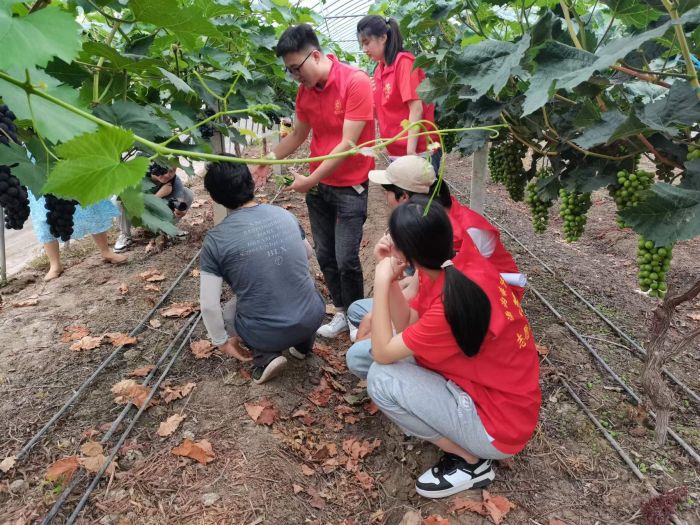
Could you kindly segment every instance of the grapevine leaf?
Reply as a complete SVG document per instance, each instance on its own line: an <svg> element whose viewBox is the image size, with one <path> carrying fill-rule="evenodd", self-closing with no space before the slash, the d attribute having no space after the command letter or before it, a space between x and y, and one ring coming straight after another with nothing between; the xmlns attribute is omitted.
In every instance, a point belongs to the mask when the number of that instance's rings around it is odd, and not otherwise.
<svg viewBox="0 0 700 525"><path fill-rule="evenodd" d="M682 180L680 187L687 189L700 190L700 159L694 159L696 160L687 161L685 164L687 171Z"/></svg>
<svg viewBox="0 0 700 525"><path fill-rule="evenodd" d="M524 36L518 44L508 42L492 40L485 40L475 45L466 47L456 62L460 83L471 87L474 91L469 98L478 98L486 94L492 87L495 94L500 93L510 77L512 72L519 64L530 44L530 34Z"/></svg>
<svg viewBox="0 0 700 525"><path fill-rule="evenodd" d="M112 47L101 42L87 42L83 44L83 52L81 56L94 56L106 58L115 70L125 70L137 72L149 72L154 73L158 70L157 65L162 62L153 59L147 58L134 59L134 57L122 55Z"/></svg>
<svg viewBox="0 0 700 525"><path fill-rule="evenodd" d="M611 110L602 114L599 122L590 126L578 137L572 141L582 148L589 149L594 146L607 143L610 138L613 134L626 120L626 116L617 110Z"/></svg>
<svg viewBox="0 0 700 525"><path fill-rule="evenodd" d="M195 6L180 7L171 0L130 0L128 4L137 20L167 29L176 35L191 48L195 47L197 39L201 36L220 37L220 33L212 23L203 15L202 11Z"/></svg>
<svg viewBox="0 0 700 525"><path fill-rule="evenodd" d="M13 173L20 181L22 185L26 186L36 195L41 195L41 189L45 182L47 170L45 165L36 165L29 156L25 148L16 144L10 144L9 147L0 146L0 165L6 165L11 167Z"/></svg>
<svg viewBox="0 0 700 525"><path fill-rule="evenodd" d="M639 120L639 118L632 112L628 117L615 131L609 138L607 142L612 142L619 139L639 134L647 130L647 126Z"/></svg>
<svg viewBox="0 0 700 525"><path fill-rule="evenodd" d="M645 29L650 23L655 21L661 16L662 12L648 6L637 0L602 0L611 10L613 14L625 24L632 26L638 29Z"/></svg>
<svg viewBox="0 0 700 525"><path fill-rule="evenodd" d="M687 81L676 81L672 85L666 96L659 100L645 106L643 112L639 117L640 121L653 129L671 136L677 135L679 131L676 126L691 126L700 120L700 102L692 86Z"/></svg>
<svg viewBox="0 0 700 525"><path fill-rule="evenodd" d="M488 131L477 131L465 132L457 145L458 149L463 156L467 156L472 154L487 143L490 135Z"/></svg>
<svg viewBox="0 0 700 525"><path fill-rule="evenodd" d="M35 129L45 138L54 143L66 141L80 134L96 130L96 124L74 113L36 95L30 95L31 107L33 111ZM33 83L38 83L45 92L50 95L79 108L78 93L69 86L59 85L59 81L40 71L36 70L30 74ZM31 120L32 116L25 91L15 85L0 79L0 94L5 104L9 105L20 120Z"/></svg>
<svg viewBox="0 0 700 525"><path fill-rule="evenodd" d="M119 196L121 202L125 211L130 218L138 218L142 216L145 209L144 198L144 194L141 190L140 186L135 187L128 187L123 190Z"/></svg>
<svg viewBox="0 0 700 525"><path fill-rule="evenodd" d="M594 54L554 41L547 41L546 43L531 51L531 58L536 67L530 82L530 86L525 94L525 102L523 106L523 115L528 115L541 107L550 100L553 95L555 88L572 88L587 80L592 75L585 69L595 62L596 58Z"/></svg>
<svg viewBox="0 0 700 525"><path fill-rule="evenodd" d="M187 83L177 76L164 69L159 67L160 72L163 74L170 84L171 84L179 91L189 94L195 94L195 92Z"/></svg>
<svg viewBox="0 0 700 525"><path fill-rule="evenodd" d="M653 242L664 246L700 235L700 190L679 187L664 183L657 183L642 195L642 201L636 206L628 208L620 212L620 218L637 232Z"/></svg>
<svg viewBox="0 0 700 525"><path fill-rule="evenodd" d="M132 131L137 135L150 140L154 140L158 138L168 137L172 134L170 127L165 120L155 115L154 110L147 106L142 106L130 101L117 101L110 105L101 105L95 108L94 113L96 116L118 126Z"/></svg>
<svg viewBox="0 0 700 525"><path fill-rule="evenodd" d="M153 232L160 232L173 236L177 234L177 229L173 223L173 215L165 200L152 194L148 193L143 195L144 201L144 210L139 222L142 226Z"/></svg>
<svg viewBox="0 0 700 525"><path fill-rule="evenodd" d="M148 168L148 160L144 157L137 157L127 162L121 162L121 153L133 145L133 134L129 131L118 128L101 128L95 133L82 135L57 147L57 152L64 160L59 161L49 176L43 192L76 199L83 205L90 205L116 194L120 194L124 188L135 185L141 181Z"/></svg>
<svg viewBox="0 0 700 525"><path fill-rule="evenodd" d="M0 69L44 67L54 56L70 63L80 49L80 27L69 12L63 11L56 7L50 6L25 16L13 16L12 9L13 4L20 3L15 0L0 0Z"/></svg>
<svg viewBox="0 0 700 525"><path fill-rule="evenodd" d="M604 159L596 159L586 164L581 164L577 166L572 170L567 172L561 181L564 187L568 190L583 193L588 193L615 183L618 180L616 175L619 168L617 164L608 161Z"/></svg>

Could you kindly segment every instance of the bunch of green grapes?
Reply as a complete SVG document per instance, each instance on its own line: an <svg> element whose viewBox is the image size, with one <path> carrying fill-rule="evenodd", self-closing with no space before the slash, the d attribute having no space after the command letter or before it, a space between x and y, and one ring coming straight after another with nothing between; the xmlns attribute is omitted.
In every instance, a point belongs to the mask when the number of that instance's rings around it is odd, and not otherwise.
<svg viewBox="0 0 700 525"><path fill-rule="evenodd" d="M538 181L552 175L551 169L543 168L538 171L536 177L529 182L526 188L526 195L525 199L531 211L533 227L536 233L543 233L547 228L549 216L549 209L553 204L553 200L543 200L537 193L536 189Z"/></svg>
<svg viewBox="0 0 700 525"><path fill-rule="evenodd" d="M617 177L618 185L611 187L611 193L617 205L618 212L637 205L640 201L642 192L650 187L654 179L654 175L648 172L641 170L631 173L626 170L618 171ZM627 227L618 214L617 221L620 228Z"/></svg>
<svg viewBox="0 0 700 525"><path fill-rule="evenodd" d="M637 256L639 269L638 276L641 290L648 293L651 297L665 297L667 290L666 275L670 267L673 246L658 246L652 241L640 236L639 239Z"/></svg>
<svg viewBox="0 0 700 525"><path fill-rule="evenodd" d="M516 201L522 201L527 180L523 166L523 158L527 152L527 148L519 142L510 139L493 145L489 152L488 163L490 173L493 181L503 183L507 189L512 199Z"/></svg>
<svg viewBox="0 0 700 525"><path fill-rule="evenodd" d="M560 210L560 215L564 221L563 228L565 240L568 242L573 242L579 239L583 233L587 219L586 213L591 206L591 193L583 193L561 189L559 194L561 203Z"/></svg>

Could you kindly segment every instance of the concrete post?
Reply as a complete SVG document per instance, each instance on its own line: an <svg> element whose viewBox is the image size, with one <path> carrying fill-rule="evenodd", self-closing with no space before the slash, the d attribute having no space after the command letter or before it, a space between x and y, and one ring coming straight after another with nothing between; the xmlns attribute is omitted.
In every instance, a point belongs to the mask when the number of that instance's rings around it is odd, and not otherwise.
<svg viewBox="0 0 700 525"><path fill-rule="evenodd" d="M479 213L483 213L485 205L485 190L488 173L487 159L488 153L488 143L473 154L472 161L472 173L470 195L470 208Z"/></svg>

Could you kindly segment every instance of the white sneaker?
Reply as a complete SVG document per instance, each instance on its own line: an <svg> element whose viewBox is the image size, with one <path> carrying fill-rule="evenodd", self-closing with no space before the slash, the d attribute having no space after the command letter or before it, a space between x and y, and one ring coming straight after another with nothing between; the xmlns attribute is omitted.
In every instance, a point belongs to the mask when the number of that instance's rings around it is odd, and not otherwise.
<svg viewBox="0 0 700 525"><path fill-rule="evenodd" d="M133 244L132 238L122 233L118 237L114 245L113 250L116 254L127 250L127 248Z"/></svg>
<svg viewBox="0 0 700 525"><path fill-rule="evenodd" d="M416 483L416 490L418 494L428 498L438 498L447 497L472 488L481 488L487 486L494 480L495 476L490 460L481 459L475 464L470 464L460 457L450 454L445 454L437 464L419 477Z"/></svg>
<svg viewBox="0 0 700 525"><path fill-rule="evenodd" d="M327 338L333 338L345 331L349 329L346 314L343 312L337 312L329 323L322 325L317 331L317 335Z"/></svg>
<svg viewBox="0 0 700 525"><path fill-rule="evenodd" d="M352 323L348 322L349 330L349 335L351 342L355 342L356 340L359 327L354 326Z"/></svg>

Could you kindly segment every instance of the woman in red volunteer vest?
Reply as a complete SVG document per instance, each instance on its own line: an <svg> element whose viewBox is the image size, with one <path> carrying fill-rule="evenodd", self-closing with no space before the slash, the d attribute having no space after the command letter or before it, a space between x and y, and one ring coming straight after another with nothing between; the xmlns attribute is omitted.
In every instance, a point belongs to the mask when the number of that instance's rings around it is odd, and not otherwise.
<svg viewBox="0 0 700 525"><path fill-rule="evenodd" d="M453 258L453 236L449 218L440 204L433 202L428 212L424 214L427 198L417 196L393 211L388 224L393 244L392 252L376 266L372 328L372 353L375 361L368 373L368 393L379 408L408 434L430 441L444 451L442 459L417 479L416 489L419 494L431 498L446 497L464 490L488 485L495 477L491 462L509 457L521 451L535 431L541 401L538 361L533 335L517 299L492 265L486 264L471 243L465 245L459 255ZM420 281L419 294L409 302L403 297L397 281L408 263L416 268Z"/></svg>
<svg viewBox="0 0 700 525"><path fill-rule="evenodd" d="M424 103L417 94L417 87L425 77L424 71L419 68L414 69L415 56L403 49L402 37L396 20L375 15L369 15L362 18L357 26L358 39L364 52L378 64L374 72L374 102L381 138L392 138L403 130L402 121L407 120L413 123L424 119L434 123L435 106ZM426 136L416 137L421 130L411 130L406 138L391 144L387 148L390 157L420 154L426 152L428 141ZM434 150L431 161L437 173L440 164L441 150ZM432 141L438 142L438 135L432 135Z"/></svg>

